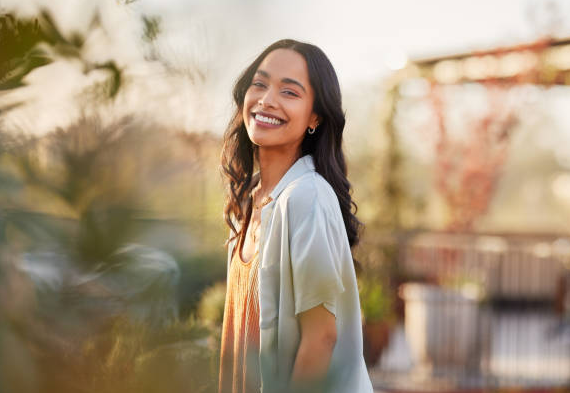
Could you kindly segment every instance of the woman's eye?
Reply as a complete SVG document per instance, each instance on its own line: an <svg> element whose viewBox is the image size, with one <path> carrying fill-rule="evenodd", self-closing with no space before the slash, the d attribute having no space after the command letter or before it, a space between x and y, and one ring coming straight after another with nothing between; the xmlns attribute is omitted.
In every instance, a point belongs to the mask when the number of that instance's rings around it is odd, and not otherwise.
<svg viewBox="0 0 570 393"><path fill-rule="evenodd" d="M286 91L283 92L289 95L296 96L296 97L298 96L295 92L286 90Z"/></svg>
<svg viewBox="0 0 570 393"><path fill-rule="evenodd" d="M259 82L254 82L253 81L252 86L263 87L264 87L263 83Z"/></svg>

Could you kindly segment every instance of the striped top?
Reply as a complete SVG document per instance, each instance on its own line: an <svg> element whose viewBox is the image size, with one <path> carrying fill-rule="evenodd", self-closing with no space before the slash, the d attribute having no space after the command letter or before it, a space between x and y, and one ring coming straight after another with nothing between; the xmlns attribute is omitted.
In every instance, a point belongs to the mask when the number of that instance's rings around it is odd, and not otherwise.
<svg viewBox="0 0 570 393"><path fill-rule="evenodd" d="M259 324L258 279L258 254L257 250L249 262L244 262L241 256L241 244L233 254L229 270L223 321L221 343L219 382L219 393L244 393L259 392L261 383L259 367Z"/></svg>

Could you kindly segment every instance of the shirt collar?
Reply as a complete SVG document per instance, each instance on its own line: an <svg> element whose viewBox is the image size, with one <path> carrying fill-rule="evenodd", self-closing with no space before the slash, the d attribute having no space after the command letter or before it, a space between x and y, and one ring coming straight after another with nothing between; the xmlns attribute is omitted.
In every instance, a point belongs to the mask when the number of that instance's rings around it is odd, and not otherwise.
<svg viewBox="0 0 570 393"><path fill-rule="evenodd" d="M282 177L277 184L273 189L269 195L273 201L274 201L285 188L287 185L304 174L315 170L314 160L311 154L306 154L296 160L293 164L286 172ZM259 175L258 171L254 176L257 178Z"/></svg>

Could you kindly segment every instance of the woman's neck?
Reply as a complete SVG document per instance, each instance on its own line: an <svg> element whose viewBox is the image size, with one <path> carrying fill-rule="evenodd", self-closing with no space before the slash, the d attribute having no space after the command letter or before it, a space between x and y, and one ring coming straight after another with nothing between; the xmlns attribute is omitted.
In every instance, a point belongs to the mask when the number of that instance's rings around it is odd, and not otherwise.
<svg viewBox="0 0 570 393"><path fill-rule="evenodd" d="M258 151L258 158L260 177L258 185L260 188L259 192L263 198L269 195L273 189L287 171L295 162L300 156L300 151L284 151L280 149L271 149L260 147Z"/></svg>

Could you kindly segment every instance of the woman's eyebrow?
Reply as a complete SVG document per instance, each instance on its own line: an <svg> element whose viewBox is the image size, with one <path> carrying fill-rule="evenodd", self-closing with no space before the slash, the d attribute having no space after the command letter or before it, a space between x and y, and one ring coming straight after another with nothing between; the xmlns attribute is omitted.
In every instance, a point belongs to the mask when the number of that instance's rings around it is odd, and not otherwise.
<svg viewBox="0 0 570 393"><path fill-rule="evenodd" d="M283 83L290 84L295 84L299 86L305 93L306 91L306 90L302 84L296 80L291 78L284 78L280 81ZM266 71L259 69L255 72L267 78L271 77L270 76Z"/></svg>

